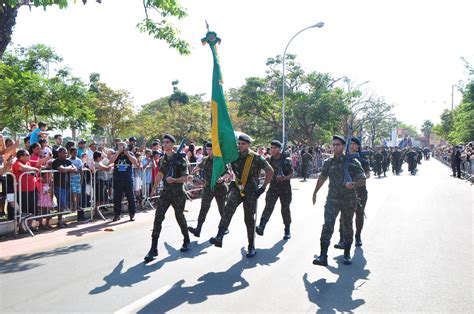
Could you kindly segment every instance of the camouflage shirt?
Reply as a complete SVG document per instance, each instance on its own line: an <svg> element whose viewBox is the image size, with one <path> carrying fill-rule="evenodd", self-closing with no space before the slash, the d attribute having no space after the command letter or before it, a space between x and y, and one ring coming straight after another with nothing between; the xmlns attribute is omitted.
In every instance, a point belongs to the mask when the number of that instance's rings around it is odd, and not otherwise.
<svg viewBox="0 0 474 314"><path fill-rule="evenodd" d="M203 180L205 181L205 185L206 187L210 186L212 177L213 163L213 159L208 156L205 156L202 161L197 167L201 170L203 171ZM229 172L226 166L226 170L221 175L221 176ZM215 183L218 184L220 183Z"/></svg>
<svg viewBox="0 0 474 314"><path fill-rule="evenodd" d="M394 160L399 161L401 159L402 155L400 151L394 151L392 154L393 161Z"/></svg>
<svg viewBox="0 0 474 314"><path fill-rule="evenodd" d="M183 157L178 157L174 151L170 157L166 153L159 161L159 170L163 175L163 183L164 189L183 189L183 183L176 183L170 184L166 181L166 177L173 172L172 178L179 178L183 176L187 176L189 174L186 159ZM170 171L170 166L172 162L173 158L179 158L174 163L172 171Z"/></svg>
<svg viewBox="0 0 474 314"><path fill-rule="evenodd" d="M239 158L230 164L235 176L235 180L237 185L241 184L242 177L247 156L250 153L254 155L253 159L248 176L246 185L243 191L255 191L258 187L258 183L261 170L273 169L272 168L266 159L262 156L257 155L255 152L249 151L249 153L243 153L245 154L239 153Z"/></svg>
<svg viewBox="0 0 474 314"><path fill-rule="evenodd" d="M302 155L302 160L303 164L308 165L310 164L313 158L313 157L310 153L306 152Z"/></svg>
<svg viewBox="0 0 474 314"><path fill-rule="evenodd" d="M329 186L328 199L334 199L339 200L348 198L352 198L356 197L356 189L347 189L343 183L344 179L344 167L346 156L342 154L341 158L337 159L333 156L325 160L323 164L320 176L325 178L329 178ZM359 161L355 159L351 159L349 163L349 172L354 182L366 178L363 170Z"/></svg>
<svg viewBox="0 0 474 314"><path fill-rule="evenodd" d="M270 166L275 170L274 174L270 183L270 187L277 187L290 186L290 180L285 180L281 182L277 182L276 178L279 174L280 168L281 167L283 174L283 176L286 176L292 173L293 173L292 161L291 158L285 158L285 160L281 154L279 159L273 158L275 157L270 157L269 162Z"/></svg>

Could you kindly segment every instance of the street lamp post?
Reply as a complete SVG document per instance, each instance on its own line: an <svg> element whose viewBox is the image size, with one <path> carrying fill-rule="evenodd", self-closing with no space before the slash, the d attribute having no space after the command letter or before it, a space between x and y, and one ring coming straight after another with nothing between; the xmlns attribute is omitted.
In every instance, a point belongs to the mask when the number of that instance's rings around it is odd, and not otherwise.
<svg viewBox="0 0 474 314"><path fill-rule="evenodd" d="M288 47L295 37L297 36L304 31L311 28L322 28L324 25L323 21L313 25L305 28L296 33L290 40L286 46L283 55L282 60L283 64L282 77L283 75L282 92L282 121L283 119L282 126L282 132L283 142L284 144L286 138L285 129L285 83L286 79L285 72L285 62L286 54Z"/></svg>

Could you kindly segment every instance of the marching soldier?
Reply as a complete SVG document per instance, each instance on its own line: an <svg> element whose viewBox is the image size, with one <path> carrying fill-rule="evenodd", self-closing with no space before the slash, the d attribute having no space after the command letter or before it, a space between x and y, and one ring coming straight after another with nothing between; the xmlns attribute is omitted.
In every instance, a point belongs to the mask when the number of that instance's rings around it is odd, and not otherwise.
<svg viewBox="0 0 474 314"><path fill-rule="evenodd" d="M199 237L201 232L202 226L204 222L211 205L213 198L215 198L217 203L219 212L222 219L225 205L225 201L228 189L224 182L230 177L229 171L226 170L217 181L217 183L213 191L210 185L211 183L213 164L212 143L208 142L206 145L207 156L202 161L202 162L193 169L192 173L203 171L203 175L205 184L202 193L202 198L201 207L198 218L198 223L196 228L190 227L188 229L194 236Z"/></svg>
<svg viewBox="0 0 474 314"><path fill-rule="evenodd" d="M266 195L266 205L261 217L259 226L256 229L256 233L261 236L263 236L265 227L273 212L277 200L280 198L282 218L285 226L284 233L284 239L286 240L291 238L290 229L291 220L290 205L292 198L292 194L290 181L293 176L292 160L281 154L282 143L277 140L273 140L271 143L270 152L271 156L269 160L269 163L277 174L272 177L269 189Z"/></svg>
<svg viewBox="0 0 474 314"><path fill-rule="evenodd" d="M223 238L238 205L243 202L244 212L244 219L247 227L248 247L247 258L253 257L256 254L254 241L255 235L255 217L257 206L257 200L260 195L264 193L273 175L273 169L265 159L249 149L251 141L249 135L241 134L238 139L239 158L230 164L234 173L235 181L231 184L227 202L224 211L224 216L220 222L218 232L216 236L210 239L210 243L218 247L222 247ZM258 187L259 176L261 169L265 170L265 179L263 185Z"/></svg>
<svg viewBox="0 0 474 314"><path fill-rule="evenodd" d="M413 175L417 174L416 173L417 161L417 154L414 148L410 148L408 152L406 154L405 158L407 161L409 169L409 172Z"/></svg>
<svg viewBox="0 0 474 314"><path fill-rule="evenodd" d="M311 153L311 150L307 152L305 148L304 147L301 153L302 159L302 174L303 178L302 182L306 182L308 177L309 177L309 171L311 163L313 159L313 157Z"/></svg>
<svg viewBox="0 0 474 314"><path fill-rule="evenodd" d="M355 213L356 226L355 241L355 246L358 247L362 246L361 236L361 232L364 224L365 214L365 208L368 198L368 194L365 182L364 184L356 187L357 199L357 207ZM361 148L361 144L360 140L356 137L352 137L351 142L351 153L359 153L359 157L357 159L360 163L364 171L366 178L370 178L370 168L368 160L360 156ZM342 222L342 216L341 214L339 231L340 233L340 242L333 247L339 249L344 249L343 227Z"/></svg>
<svg viewBox="0 0 474 314"><path fill-rule="evenodd" d="M402 156L402 154L397 146L394 147L394 151L392 154L392 172L396 173L398 176L401 170Z"/></svg>
<svg viewBox="0 0 474 314"><path fill-rule="evenodd" d="M344 150L345 140L343 137L335 135L332 143L334 155L326 160L323 165L321 173L316 185L313 195L313 204L316 204L316 197L318 192L329 177L329 189L326 201L324 215L324 223L320 238L321 250L320 256L313 261L314 265L327 266L327 254L333 232L336 219L339 212L341 212L341 216L343 229L344 251L344 264L348 265L352 263L350 255L350 251L353 239L353 228L352 226L354 213L357 207L357 197L355 188L365 184L365 177L364 172L359 162L354 159L350 160L348 171L352 178L353 182L344 183L344 169L346 156L343 154Z"/></svg>
<svg viewBox="0 0 474 314"><path fill-rule="evenodd" d="M154 224L152 234L152 242L150 250L144 259L146 263L152 261L158 254L157 248L158 240L162 227L162 223L165 217L166 212L171 204L175 211L175 216L184 238L183 244L180 251L184 252L189 250L190 241L187 224L184 214L186 199L183 184L188 180L188 172L187 163L185 158L177 155L178 154L172 150L176 141L172 135L166 134L163 136L162 147L165 155L159 160L159 171L155 179L152 190L151 195L154 195L159 184L163 181L163 189L159 198L155 215Z"/></svg>
<svg viewBox="0 0 474 314"><path fill-rule="evenodd" d="M383 155L380 148L376 148L376 150L373 156L374 160L373 168L374 174L375 175L376 175L380 178L382 171Z"/></svg>

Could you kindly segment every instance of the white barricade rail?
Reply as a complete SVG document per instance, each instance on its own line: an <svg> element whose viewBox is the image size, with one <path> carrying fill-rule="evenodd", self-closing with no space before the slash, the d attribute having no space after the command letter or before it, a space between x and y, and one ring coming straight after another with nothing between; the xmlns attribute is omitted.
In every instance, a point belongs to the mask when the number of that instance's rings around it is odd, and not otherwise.
<svg viewBox="0 0 474 314"><path fill-rule="evenodd" d="M28 223L29 221L36 220L42 225L43 218L46 218L46 224L49 225L49 218L56 215L60 221L63 215L71 214L72 196L72 190L68 186L70 183L70 173L64 173L54 170L41 170L38 177L36 172L25 172L20 175L18 185L18 191L19 207L22 213L26 212L27 216L21 220L21 226L33 236L35 236Z"/></svg>
<svg viewBox="0 0 474 314"><path fill-rule="evenodd" d="M89 220L91 221L93 220L95 205L95 194L92 187L93 187L92 183L94 179L94 176L90 168L82 167L81 186L81 192L79 196L80 203L79 208L84 211L90 211L90 216Z"/></svg>
<svg viewBox="0 0 474 314"><path fill-rule="evenodd" d="M17 191L16 193L17 181L15 176L12 172L8 172L3 175L2 192L5 198L5 202L7 206L7 213L8 213L7 217L12 218L13 216L13 221L10 218L6 221L0 222L0 224L8 224L13 223L13 228L14 233L17 234L18 232L18 228L21 217L21 212L18 205L17 200ZM13 211L13 215L12 215L11 211Z"/></svg>

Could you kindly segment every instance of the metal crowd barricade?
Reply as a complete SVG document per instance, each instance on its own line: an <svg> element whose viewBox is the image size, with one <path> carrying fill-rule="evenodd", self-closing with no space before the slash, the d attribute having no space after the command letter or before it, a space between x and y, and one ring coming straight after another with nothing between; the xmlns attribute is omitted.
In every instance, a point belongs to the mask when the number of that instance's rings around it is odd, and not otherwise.
<svg viewBox="0 0 474 314"><path fill-rule="evenodd" d="M92 170L86 167L82 168L81 186L80 199L80 203L79 208L84 211L88 210L90 212L90 216L89 221L93 221L95 210L95 195L93 187L94 177ZM84 187L85 191L82 190L82 187Z"/></svg>
<svg viewBox="0 0 474 314"><path fill-rule="evenodd" d="M62 217L62 215L71 214L72 195L71 190L68 186L70 178L66 178L71 174L61 172L54 170L41 170L39 174L39 178L36 177L37 172L25 172L20 175L18 182L19 205L21 212L26 212L27 216L20 222L21 226L33 236L34 234L29 225L29 221L37 220L41 226L43 218L47 219L47 224L49 224L49 218L56 216ZM59 182L55 179L55 174L58 174ZM61 184L63 180L63 185ZM53 212L57 208L57 210Z"/></svg>
<svg viewBox="0 0 474 314"><path fill-rule="evenodd" d="M12 217L10 211L13 211L13 221L11 220L0 222L0 225L4 225L13 224L13 231L16 235L18 232L18 228L21 218L21 212L18 206L17 199L17 181L15 176L12 172L8 172L3 175L3 180L2 189L2 193L4 194L7 207L8 217Z"/></svg>

